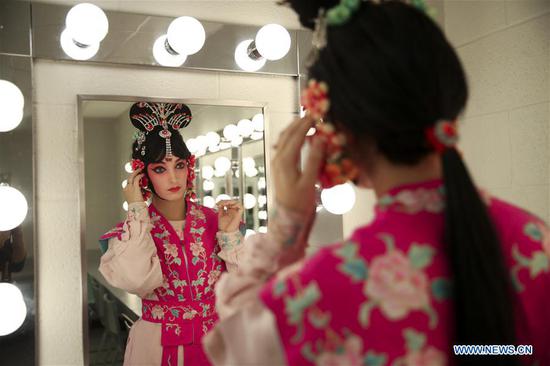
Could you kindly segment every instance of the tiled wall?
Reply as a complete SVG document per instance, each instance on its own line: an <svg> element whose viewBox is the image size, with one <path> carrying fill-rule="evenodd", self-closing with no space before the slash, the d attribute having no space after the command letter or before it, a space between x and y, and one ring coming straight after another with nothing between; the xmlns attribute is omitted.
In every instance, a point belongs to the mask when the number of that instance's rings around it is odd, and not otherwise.
<svg viewBox="0 0 550 366"><path fill-rule="evenodd" d="M77 94L147 96L177 98L201 98L268 102L269 129L266 133L266 146L271 147L281 131L292 119L297 108L296 81L290 77L232 74L181 70L137 69L54 62L39 60L34 64L35 92L34 99L36 131L37 240L39 247L39 269L37 274L39 299L38 316L39 328L38 340L41 365L79 365L83 363L82 320L81 255L80 251L79 162L77 143ZM270 161L271 151L267 150L266 159Z"/></svg>

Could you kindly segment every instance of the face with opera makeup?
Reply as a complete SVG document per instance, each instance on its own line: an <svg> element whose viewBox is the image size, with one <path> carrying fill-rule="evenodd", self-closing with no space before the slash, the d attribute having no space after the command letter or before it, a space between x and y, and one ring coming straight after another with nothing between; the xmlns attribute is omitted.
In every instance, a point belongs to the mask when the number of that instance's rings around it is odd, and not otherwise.
<svg viewBox="0 0 550 366"><path fill-rule="evenodd" d="M182 200L186 192L186 186L188 171L186 160L173 156L170 158L164 158L160 163L152 163L148 165L147 170L148 175L156 193L160 198L171 201Z"/></svg>

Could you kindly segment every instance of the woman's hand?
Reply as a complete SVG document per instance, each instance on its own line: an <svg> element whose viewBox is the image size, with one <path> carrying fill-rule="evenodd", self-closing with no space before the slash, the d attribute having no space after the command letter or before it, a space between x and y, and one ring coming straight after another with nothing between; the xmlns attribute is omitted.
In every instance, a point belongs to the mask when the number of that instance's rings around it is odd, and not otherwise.
<svg viewBox="0 0 550 366"><path fill-rule="evenodd" d="M222 200L217 204L218 216L218 225L219 231L226 232L233 232L239 230L239 226L242 218L242 214L243 210L242 205L238 201L234 200Z"/></svg>
<svg viewBox="0 0 550 366"><path fill-rule="evenodd" d="M130 174L127 180L127 184L123 191L126 201L129 204L137 202L144 202L144 200L139 183L144 174L145 173L141 173L142 169L140 167Z"/></svg>
<svg viewBox="0 0 550 366"><path fill-rule="evenodd" d="M309 155L302 172L299 168L299 164L300 152L305 140L307 131L313 126L314 121L307 116L296 120L282 132L276 145L276 154L272 161L272 176L274 176L275 196L277 204L281 205L285 208L308 217L314 212L316 203L316 190L315 185L324 155L323 147L324 141L320 138L315 138L310 148Z"/></svg>

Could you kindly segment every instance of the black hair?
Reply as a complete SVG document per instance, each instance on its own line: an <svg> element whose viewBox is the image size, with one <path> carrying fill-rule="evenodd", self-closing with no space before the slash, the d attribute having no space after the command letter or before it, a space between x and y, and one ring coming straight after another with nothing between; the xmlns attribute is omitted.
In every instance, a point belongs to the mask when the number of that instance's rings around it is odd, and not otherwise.
<svg viewBox="0 0 550 366"><path fill-rule="evenodd" d="M455 120L464 109L468 95L465 73L456 53L434 21L422 11L399 1L384 1L378 4L362 0L360 7L345 24L327 28L327 44L309 70L310 77L328 83L330 99L329 119L342 129L353 134L360 141L351 148L364 159L368 151L363 146L373 144L376 150L394 164L413 165L435 151L425 137L425 131L439 120ZM453 275L453 287L455 333L452 340L454 344L515 344L516 338L514 323L514 300L510 278L505 264L499 239L487 210L457 149L448 149L441 155L446 199L444 242ZM302 25L311 29L321 7L328 9L339 4L337 0L287 0L288 4L298 13ZM507 355L506 358L456 357L457 365L518 365L519 360Z"/></svg>
<svg viewBox="0 0 550 366"><path fill-rule="evenodd" d="M158 106L167 107L174 107L174 113L170 118L178 119L176 127L185 127L191 122L191 112L188 106L184 104L175 104L153 103L138 102L134 104L130 110L130 119L134 126L145 134L145 141L139 144L137 140L132 143L132 159L140 159L145 165L143 171L149 182L148 188L155 194L156 194L152 183L147 171L148 165L161 162L166 155L166 139L159 134L163 129L162 125L157 125L148 131L140 121L145 121L154 114L153 110L158 111ZM168 130L171 134L170 138L171 150L173 156L186 160L192 155L185 143L179 129L173 128L173 124L168 124ZM178 121L184 120L183 124ZM142 151L146 151L143 156Z"/></svg>

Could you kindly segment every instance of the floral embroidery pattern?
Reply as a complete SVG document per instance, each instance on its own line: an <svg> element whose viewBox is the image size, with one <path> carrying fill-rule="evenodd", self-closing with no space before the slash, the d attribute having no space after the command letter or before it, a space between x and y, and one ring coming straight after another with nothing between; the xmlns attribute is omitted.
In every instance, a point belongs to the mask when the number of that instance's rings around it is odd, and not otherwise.
<svg viewBox="0 0 550 366"><path fill-rule="evenodd" d="M395 366L423 365L424 366L443 366L447 364L447 358L445 354L433 346L426 346L426 335L411 328L408 328L403 331L403 336L406 342L407 354L402 357L397 359L393 364Z"/></svg>
<svg viewBox="0 0 550 366"><path fill-rule="evenodd" d="M390 207L394 207L399 211L400 211L412 214L422 211L426 211L432 213L442 213L445 207L444 198L444 187L442 186L436 189L419 188L414 190L402 190L394 195L387 194L380 198L377 204L381 209L385 210Z"/></svg>
<svg viewBox="0 0 550 366"><path fill-rule="evenodd" d="M517 244L512 247L512 257L515 259L516 263L511 270L511 277L513 285L517 292L522 292L525 288L519 278L519 271L523 268L528 269L531 280L535 278L541 273L550 271L549 257L550 253L550 231L544 224L537 222L530 222L525 224L523 232L527 237L533 241L538 242L542 245L542 250L533 251L529 256L522 254Z"/></svg>

